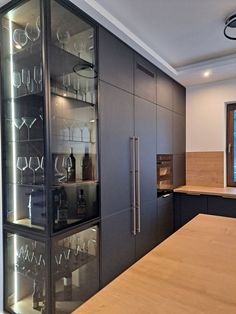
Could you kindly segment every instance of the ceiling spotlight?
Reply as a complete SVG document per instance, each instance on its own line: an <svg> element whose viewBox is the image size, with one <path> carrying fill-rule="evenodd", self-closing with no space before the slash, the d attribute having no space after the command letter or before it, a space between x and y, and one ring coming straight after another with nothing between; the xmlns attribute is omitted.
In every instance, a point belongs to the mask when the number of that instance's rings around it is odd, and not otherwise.
<svg viewBox="0 0 236 314"><path fill-rule="evenodd" d="M211 73L210 71L205 71L203 74L204 77L209 77Z"/></svg>
<svg viewBox="0 0 236 314"><path fill-rule="evenodd" d="M229 27L231 29L236 29L236 13L233 13L235 14L231 14L225 21L225 25L224 32L225 37L231 40L236 40L236 31L234 36L230 35L229 35L228 31Z"/></svg>

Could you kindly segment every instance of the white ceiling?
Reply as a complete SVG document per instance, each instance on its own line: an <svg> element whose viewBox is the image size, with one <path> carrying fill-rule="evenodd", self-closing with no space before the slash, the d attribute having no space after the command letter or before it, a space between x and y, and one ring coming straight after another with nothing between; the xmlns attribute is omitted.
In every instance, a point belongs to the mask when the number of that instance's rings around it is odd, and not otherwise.
<svg viewBox="0 0 236 314"><path fill-rule="evenodd" d="M227 16L236 11L236 0L117 0L71 0L78 6L151 61L186 86L189 85L218 80L222 80L236 77L236 41L231 41L226 39L223 34L224 21ZM204 70L210 70L212 74L207 78L202 77ZM8 0L0 0L0 4L4 4Z"/></svg>

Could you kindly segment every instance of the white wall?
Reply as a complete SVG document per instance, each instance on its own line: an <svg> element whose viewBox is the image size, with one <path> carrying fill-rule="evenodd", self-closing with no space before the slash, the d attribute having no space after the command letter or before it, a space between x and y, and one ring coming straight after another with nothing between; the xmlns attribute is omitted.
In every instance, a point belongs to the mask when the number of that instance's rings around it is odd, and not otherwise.
<svg viewBox="0 0 236 314"><path fill-rule="evenodd" d="M186 99L186 152L212 151L225 151L226 139L226 103L236 102L236 79L234 79L194 86L187 88Z"/></svg>

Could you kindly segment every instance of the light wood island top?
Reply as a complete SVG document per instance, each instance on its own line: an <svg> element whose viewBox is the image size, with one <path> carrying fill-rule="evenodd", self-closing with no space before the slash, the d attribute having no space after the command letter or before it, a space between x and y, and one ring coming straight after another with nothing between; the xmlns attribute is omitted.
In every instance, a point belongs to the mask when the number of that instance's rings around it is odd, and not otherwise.
<svg viewBox="0 0 236 314"><path fill-rule="evenodd" d="M92 314L96 313L107 314L204 314L236 314L236 219L200 214L163 242L94 296L73 313L78 314Z"/></svg>
<svg viewBox="0 0 236 314"><path fill-rule="evenodd" d="M228 198L236 198L236 188L234 187L223 187L221 188L217 187L197 186L186 185L184 186L179 187L175 189L174 188L174 192L182 193L193 194L198 195L196 194L211 195L220 196Z"/></svg>

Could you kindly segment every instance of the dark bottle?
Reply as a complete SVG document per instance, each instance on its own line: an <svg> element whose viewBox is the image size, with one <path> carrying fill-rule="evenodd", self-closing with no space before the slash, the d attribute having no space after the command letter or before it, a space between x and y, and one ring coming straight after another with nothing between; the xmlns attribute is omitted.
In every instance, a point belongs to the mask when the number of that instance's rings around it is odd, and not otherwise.
<svg viewBox="0 0 236 314"><path fill-rule="evenodd" d="M68 162L67 175L67 182L75 182L76 180L76 160L73 154L73 148L71 148L71 152L68 158Z"/></svg>
<svg viewBox="0 0 236 314"><path fill-rule="evenodd" d="M82 179L85 180L92 180L93 178L92 172L93 172L92 164L92 160L90 156L89 155L88 148L85 148L85 153L83 158L82 167Z"/></svg>
<svg viewBox="0 0 236 314"><path fill-rule="evenodd" d="M84 195L84 191L83 189L79 189L77 196L77 210L78 218L83 219L84 219L86 215L86 211L87 207L86 200Z"/></svg>
<svg viewBox="0 0 236 314"><path fill-rule="evenodd" d="M65 190L63 187L60 191L60 202L57 208L57 221L59 225L65 225L67 224L68 212L68 204Z"/></svg>

